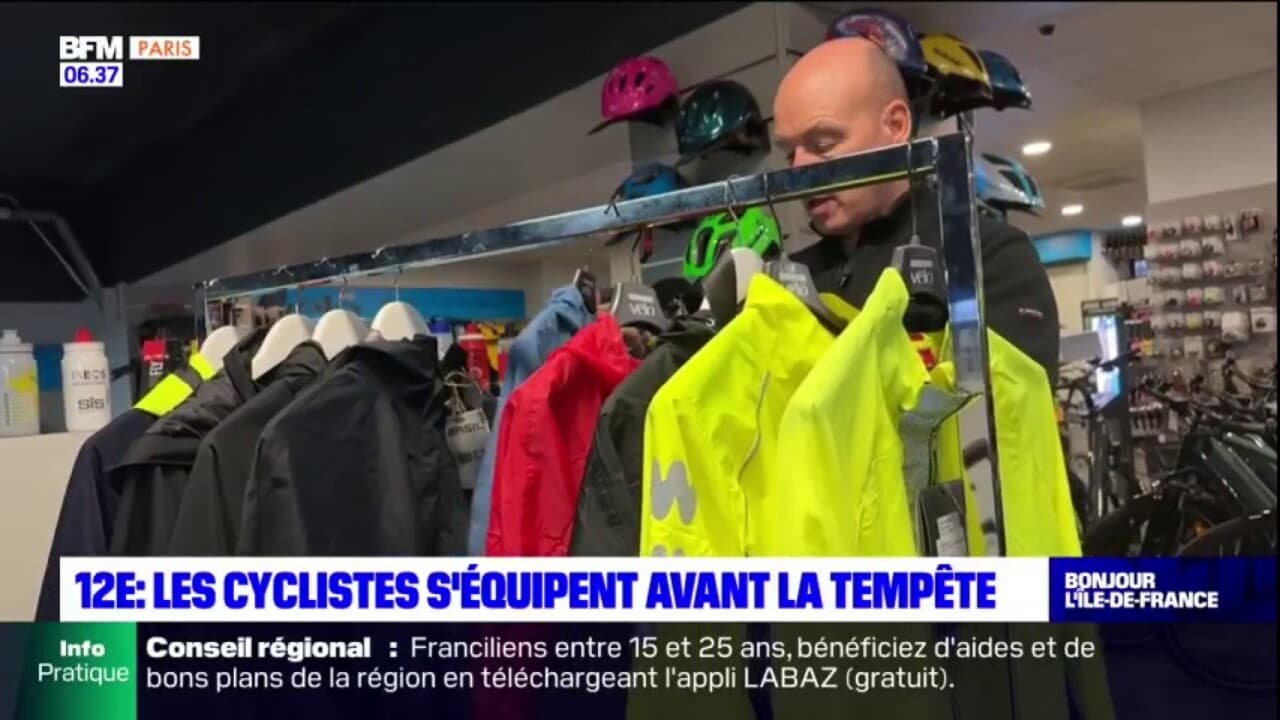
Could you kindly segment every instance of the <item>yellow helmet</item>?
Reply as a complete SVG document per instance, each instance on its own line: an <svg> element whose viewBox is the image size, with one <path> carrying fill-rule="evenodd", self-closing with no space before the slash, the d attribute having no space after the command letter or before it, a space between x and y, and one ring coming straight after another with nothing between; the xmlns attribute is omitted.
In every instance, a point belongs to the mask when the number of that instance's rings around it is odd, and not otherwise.
<svg viewBox="0 0 1280 720"><path fill-rule="evenodd" d="M993 92L988 72L979 53L962 40L950 34L929 34L920 38L924 56L937 84L937 95L934 99L932 110L938 116L945 117L977 108L993 106Z"/></svg>

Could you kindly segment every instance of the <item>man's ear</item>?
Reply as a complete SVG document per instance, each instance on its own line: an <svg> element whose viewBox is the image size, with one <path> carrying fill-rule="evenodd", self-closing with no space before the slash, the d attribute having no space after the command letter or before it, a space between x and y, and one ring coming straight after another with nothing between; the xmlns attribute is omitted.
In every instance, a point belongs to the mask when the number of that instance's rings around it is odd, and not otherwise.
<svg viewBox="0 0 1280 720"><path fill-rule="evenodd" d="M882 116L882 121L894 143L905 143L911 138L912 122L911 111L907 102L896 97L886 107Z"/></svg>

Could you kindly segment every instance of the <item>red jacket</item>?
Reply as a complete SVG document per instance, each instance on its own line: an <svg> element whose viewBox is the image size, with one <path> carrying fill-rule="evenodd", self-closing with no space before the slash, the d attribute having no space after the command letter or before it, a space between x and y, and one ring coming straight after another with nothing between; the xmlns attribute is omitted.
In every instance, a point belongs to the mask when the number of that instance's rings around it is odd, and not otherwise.
<svg viewBox="0 0 1280 720"><path fill-rule="evenodd" d="M603 316L576 334L568 343L550 355L546 363L510 396L503 411L498 440L495 477L485 555L494 556L567 556L580 488L601 407L614 388L641 363L627 352L620 326L612 316Z"/></svg>

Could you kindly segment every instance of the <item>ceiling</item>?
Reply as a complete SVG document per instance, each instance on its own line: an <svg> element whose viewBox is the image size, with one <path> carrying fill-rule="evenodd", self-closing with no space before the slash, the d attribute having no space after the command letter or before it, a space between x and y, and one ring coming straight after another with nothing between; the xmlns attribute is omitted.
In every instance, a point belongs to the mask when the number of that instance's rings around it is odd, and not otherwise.
<svg viewBox="0 0 1280 720"><path fill-rule="evenodd" d="M0 4L0 79L8 90L0 104L0 190L30 208L56 211L69 219L103 283L135 280L486 127L604 72L618 58L658 46L739 8L743 3L673 3L654 13L652 3L459 3ZM1146 206L1139 102L1276 65L1276 7L1270 3L904 3L892 7L923 31L948 31L1014 59L1035 98L1035 111L979 111L976 122L979 149L1019 157L1042 185L1051 207L1042 219L1019 216L1016 222L1033 234L1068 227L1107 227ZM61 90L53 80L58 35L73 31L82 34L200 34L204 57L197 63L128 63L126 87L118 90ZM0 221L0 300L73 300L80 294L38 236L26 227ZM1020 146L1035 138L1052 140L1055 149L1043 157L1021 158ZM1067 201L1085 205L1083 215L1064 219L1057 211ZM856 6L852 3L809 3L831 14ZM1047 38L1037 30L1047 23L1056 28Z"/></svg>
<svg viewBox="0 0 1280 720"><path fill-rule="evenodd" d="M1007 155L1021 160L1044 190L1049 207L1043 219L1018 216L1016 222L1032 234L1070 227L1111 227L1127 214L1141 214L1146 204L1139 104L1151 99L1276 66L1276 4L1270 3L1219 2L995 3L906 3L894 3L894 7L922 31L948 31L966 39L971 45L1000 52L1013 60L1034 97L1034 111L979 111L974 121L979 150ZM1055 145L1047 156L1021 157L1022 144L1044 138ZM1079 216L1064 218L1059 209L1066 203L1082 203L1086 210ZM1053 35L1043 37L1038 28L1049 23L1055 27ZM853 4L833 4L843 9Z"/></svg>
<svg viewBox="0 0 1280 720"><path fill-rule="evenodd" d="M68 220L103 284L135 280L301 207L471 134L606 71L617 58L663 44L742 6L731 2L672 3L655 12L653 3L114 3L0 4L0 194L0 205L55 212ZM126 63L123 89L62 89L56 83L58 36L73 33L85 35L200 35L202 56L197 63ZM0 300L54 301L81 296L38 235L25 225L0 221Z"/></svg>

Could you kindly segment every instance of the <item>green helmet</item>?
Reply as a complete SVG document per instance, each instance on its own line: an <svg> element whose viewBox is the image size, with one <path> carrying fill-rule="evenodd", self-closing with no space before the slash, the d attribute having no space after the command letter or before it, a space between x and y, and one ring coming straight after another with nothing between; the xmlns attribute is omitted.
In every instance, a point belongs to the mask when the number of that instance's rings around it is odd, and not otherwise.
<svg viewBox="0 0 1280 720"><path fill-rule="evenodd" d="M779 225L774 217L760 208L749 208L735 220L733 215L727 212L721 212L703 219L692 234L685 257L683 271L685 277L692 281L699 280L708 274L725 248L733 247L750 249L767 260L781 254L782 245Z"/></svg>

